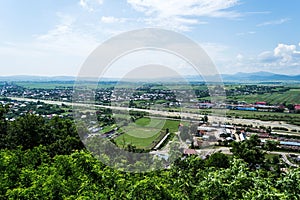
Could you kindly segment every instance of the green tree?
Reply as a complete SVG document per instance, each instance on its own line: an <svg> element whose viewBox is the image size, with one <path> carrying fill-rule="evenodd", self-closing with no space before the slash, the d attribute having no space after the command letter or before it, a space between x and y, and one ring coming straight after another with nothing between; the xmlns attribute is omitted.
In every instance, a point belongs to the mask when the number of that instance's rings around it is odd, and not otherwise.
<svg viewBox="0 0 300 200"><path fill-rule="evenodd" d="M251 137L247 140L245 140L241 142L232 142L231 145L232 147L230 151L232 152L235 157L243 159L243 160L249 164L250 168L254 169L257 165L261 165L264 161L265 157L265 153L261 150L260 145L261 142L257 135L251 135Z"/></svg>
<svg viewBox="0 0 300 200"><path fill-rule="evenodd" d="M203 120L206 124L208 121L208 116L206 115L204 115Z"/></svg>
<svg viewBox="0 0 300 200"><path fill-rule="evenodd" d="M9 109L9 105L2 106L4 105L0 104L0 147L1 149L6 147L7 145L7 128L8 124L6 118L5 120L6 116L6 115Z"/></svg>
<svg viewBox="0 0 300 200"><path fill-rule="evenodd" d="M9 148L14 148L20 145L25 149L30 149L34 147L39 145L41 141L42 135L44 135L46 131L45 128L45 121L42 117L30 114L28 114L23 117L21 117L17 118L14 122L11 122L8 128L8 142Z"/></svg>
<svg viewBox="0 0 300 200"><path fill-rule="evenodd" d="M206 166L210 167L223 168L228 168L229 166L229 160L228 156L225 155L225 154L218 152L216 153L215 153L209 156L209 157L205 162Z"/></svg>
<svg viewBox="0 0 300 200"><path fill-rule="evenodd" d="M264 149L268 151L272 151L276 150L279 144L280 144L279 141L266 140L266 141L263 147L264 147Z"/></svg>

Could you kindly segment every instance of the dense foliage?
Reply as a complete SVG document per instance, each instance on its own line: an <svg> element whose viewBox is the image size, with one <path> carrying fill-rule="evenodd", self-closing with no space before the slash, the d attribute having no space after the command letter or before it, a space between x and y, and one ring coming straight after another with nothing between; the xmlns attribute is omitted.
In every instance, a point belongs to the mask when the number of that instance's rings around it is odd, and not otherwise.
<svg viewBox="0 0 300 200"><path fill-rule="evenodd" d="M195 156L191 156L178 160L168 169L146 173L127 173L116 170L102 164L83 148L77 133L76 127L71 119L55 118L48 120L32 115L23 116L12 122L5 120L4 115L8 108L0 106L0 143L1 147L0 156L0 199L296 199L300 198L300 169L289 169L285 172L281 172L271 165L274 160L268 161L257 147L257 138L253 137L247 142L233 144L234 157L229 157L221 153L215 153L205 160ZM279 166L277 161L276 166Z"/></svg>

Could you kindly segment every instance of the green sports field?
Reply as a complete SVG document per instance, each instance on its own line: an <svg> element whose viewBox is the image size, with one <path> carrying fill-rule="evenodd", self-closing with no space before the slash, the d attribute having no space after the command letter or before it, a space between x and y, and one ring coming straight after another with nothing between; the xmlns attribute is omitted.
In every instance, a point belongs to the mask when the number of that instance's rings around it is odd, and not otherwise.
<svg viewBox="0 0 300 200"><path fill-rule="evenodd" d="M165 134L166 132L167 127L171 133L177 132L180 121L167 119L167 120L152 118L153 119L148 118L144 118L139 119L133 124L131 124L127 127L126 127L124 131L125 133L121 135L115 139L116 144L121 147L125 147L129 144L136 146L136 148L141 149L150 149L156 145L161 139Z"/></svg>

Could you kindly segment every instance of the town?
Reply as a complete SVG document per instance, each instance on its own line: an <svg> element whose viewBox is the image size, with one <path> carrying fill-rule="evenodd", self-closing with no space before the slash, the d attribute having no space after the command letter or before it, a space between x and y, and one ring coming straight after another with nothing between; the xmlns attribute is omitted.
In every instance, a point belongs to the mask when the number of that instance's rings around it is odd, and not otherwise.
<svg viewBox="0 0 300 200"><path fill-rule="evenodd" d="M1 1L0 12L0 171L0 200L107 200L111 199L132 200L289 200L300 199L300 31L299 25L300 13L300 1L266 0L116 0L57 0L29 1L7 0Z"/></svg>
<svg viewBox="0 0 300 200"><path fill-rule="evenodd" d="M182 101L188 101L190 107L199 109L214 108L223 108L235 110L253 111L282 112L295 113L300 112L300 103L295 94L299 93L296 86L290 86L256 85L231 85L225 86L226 98L222 104L215 104L208 99L210 98L209 90L204 83L194 83L193 96L189 90L180 90L181 96L191 95L191 97L187 97L183 99L176 96L177 88L170 89L161 84L146 84L141 87L137 87L133 89L127 88L115 88L116 82L103 83L107 87L98 87L91 93L93 96L83 98L93 98L96 104L105 105L111 105L112 102L116 102L129 101L128 107L147 108L151 105L156 104L161 104L165 107L170 108L174 108L179 107ZM36 87L24 87L14 83L5 82L0 85L0 97L19 97L46 100L71 102L74 94L73 86L59 86L48 89ZM283 95L287 94L291 97L287 100L281 98L282 102L274 99L268 102L269 98L267 94L274 96L276 94ZM242 100L252 96L256 96L261 100L265 95L266 97L264 101ZM72 84L72 82L68 83L66 84Z"/></svg>
<svg viewBox="0 0 300 200"><path fill-rule="evenodd" d="M109 140L124 148L128 145L133 146L136 150L149 151L153 154L168 156L166 152L169 142L176 136L180 137L182 153L189 155L195 154L201 156L210 154L219 150L229 155L232 141L241 142L248 139L253 135L257 135L261 142L260 146L278 154L291 156L289 160L295 158L292 165L296 165L298 157L296 156L300 149L299 122L300 116L298 115L300 107L297 101L288 101L269 103L265 101L246 102L241 99L241 95L245 97L253 95L264 95L277 92L279 94L295 90L295 85L291 88L284 86L260 85L226 86L226 94L229 95L221 105L208 100L209 90L201 83L194 83L195 96L187 96L191 92L184 89L180 90L180 94L189 98L180 99L174 94L179 92L171 86L166 87L160 84L146 84L141 87L131 88L127 87L121 88L114 88L114 83L105 83L106 87L97 88L93 93L95 108L84 109L79 111L80 119L88 124L89 133L84 138L100 136ZM75 117L72 108L72 98L74 94L73 88L60 86L47 89L21 86L15 83L4 82L1 89L1 105L9 105L9 111L6 117L7 120L13 121L18 117L29 113L49 119L54 117L67 118ZM132 122L142 124L153 116L158 119L167 117L167 122L171 124L149 141L142 144L136 139L136 143L126 140L131 133L125 127ZM226 120L216 121L213 115L215 110L227 110ZM124 114L112 110L121 107L133 109L129 118ZM148 116L154 108L158 109L156 115ZM79 102L84 103L84 97L79 97ZM180 111L187 113L180 115L176 114ZM139 129L142 136L144 129ZM139 134L134 136L138 138Z"/></svg>

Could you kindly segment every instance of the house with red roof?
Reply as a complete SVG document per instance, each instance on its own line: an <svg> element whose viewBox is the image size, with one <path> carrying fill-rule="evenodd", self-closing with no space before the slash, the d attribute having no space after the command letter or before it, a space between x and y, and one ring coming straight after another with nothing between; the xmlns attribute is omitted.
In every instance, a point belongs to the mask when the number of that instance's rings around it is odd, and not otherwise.
<svg viewBox="0 0 300 200"><path fill-rule="evenodd" d="M259 105L266 105L267 103L268 102L260 101L262 102L257 102L254 104Z"/></svg>
<svg viewBox="0 0 300 200"><path fill-rule="evenodd" d="M294 107L295 111L296 111L300 110L300 104L296 104Z"/></svg>
<svg viewBox="0 0 300 200"><path fill-rule="evenodd" d="M188 156L191 155L197 155L197 151L194 149L184 149L184 150L183 154Z"/></svg>

